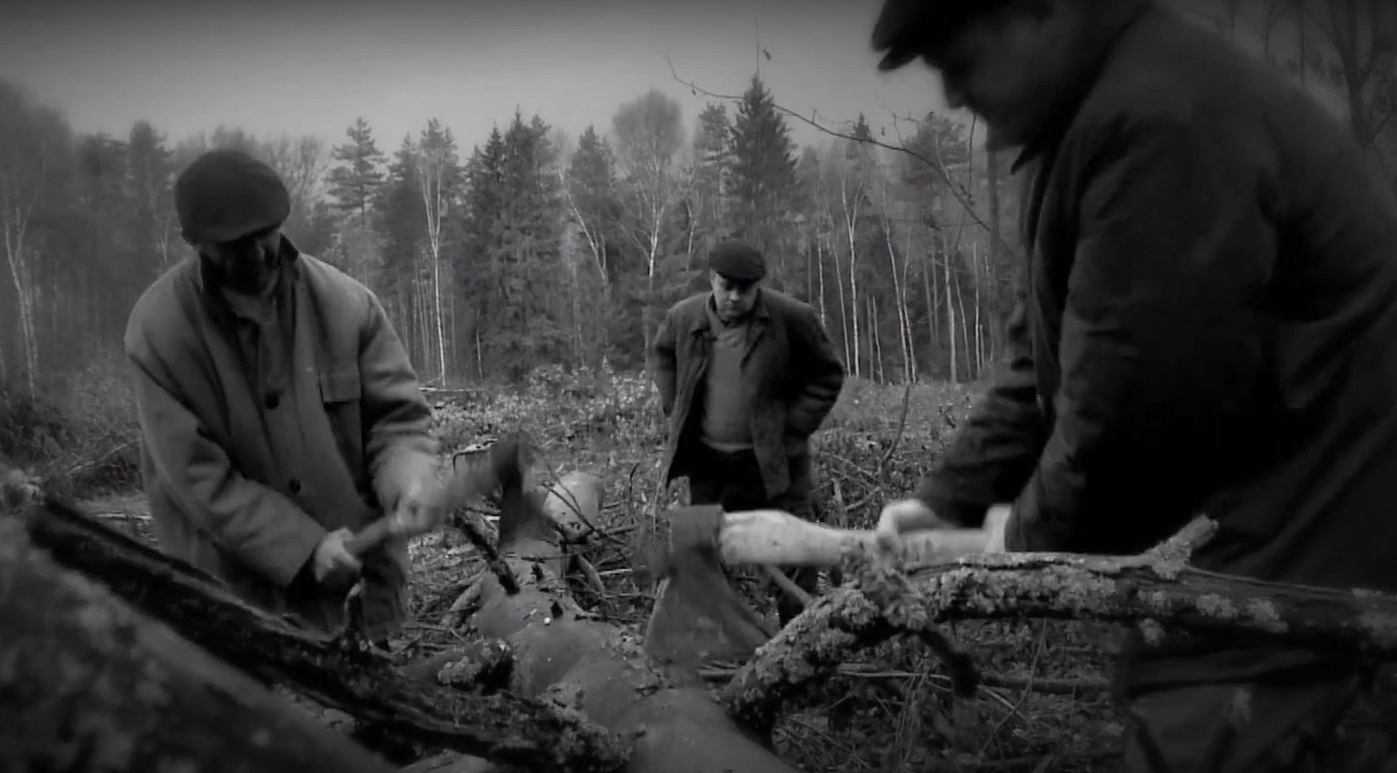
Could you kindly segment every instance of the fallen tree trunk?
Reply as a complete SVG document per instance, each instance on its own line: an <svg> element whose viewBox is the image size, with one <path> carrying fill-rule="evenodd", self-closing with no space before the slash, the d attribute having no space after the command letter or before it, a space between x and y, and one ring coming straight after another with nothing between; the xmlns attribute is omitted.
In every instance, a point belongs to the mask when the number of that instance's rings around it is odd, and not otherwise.
<svg viewBox="0 0 1397 773"><path fill-rule="evenodd" d="M160 619L190 641L249 674L284 683L319 702L397 735L434 748L446 748L512 764L562 770L614 770L624 761L627 745L588 722L543 704L502 692L484 696L403 677L386 657L370 652L357 652L247 604L206 575L92 519L61 499L46 496L24 509L24 524L30 540L50 553L57 562L100 581L133 606Z"/></svg>
<svg viewBox="0 0 1397 773"><path fill-rule="evenodd" d="M33 546L17 521L0 521L0 614L4 629L0 651L0 771L50 770L131 773L164 770L288 773L325 769L354 773L385 773L391 768L345 737L320 724L249 677L228 666L77 573L62 568Z"/></svg>
<svg viewBox="0 0 1397 773"><path fill-rule="evenodd" d="M1225 637L1232 643L1245 640L1381 660L1397 660L1397 596L1366 591L1319 588L1265 582L1192 569L1186 565L1191 547L1208 538L1211 524L1201 519L1160 547L1139 556L1119 557L1032 553L967 556L954 563L922 568L906 573L890 563L855 554L846 557L846 572L854 581L818 599L755 654L724 688L719 696L728 713L753 728L770 728L783 704L851 658L850 654L898 635L934 633L940 623L953 620L1043 618L1141 624L1153 636L1167 629Z"/></svg>
<svg viewBox="0 0 1397 773"><path fill-rule="evenodd" d="M734 723L720 708L696 672L667 667L653 660L630 634L613 625L590 618L569 595L563 575L566 559L556 530L537 500L524 497L519 481L506 481L501 498L500 553L520 590L512 594L494 575L487 574L468 595L475 607L470 626L482 636L507 642L515 657L509 689L520 696L537 696L573 709L612 732L634 741L625 770L635 773L715 773L726 770L747 773L796 773L761 741ZM448 753L405 768L405 772L474 773L488 769L480 760ZM595 520L600 506L599 488L585 476L576 476L572 485L584 490L574 497L560 497L580 504L578 518Z"/></svg>

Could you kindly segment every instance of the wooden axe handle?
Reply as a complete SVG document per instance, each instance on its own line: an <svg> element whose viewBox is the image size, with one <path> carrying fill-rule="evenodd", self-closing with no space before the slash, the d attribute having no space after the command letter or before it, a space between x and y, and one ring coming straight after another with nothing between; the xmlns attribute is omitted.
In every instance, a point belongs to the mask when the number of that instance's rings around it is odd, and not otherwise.
<svg viewBox="0 0 1397 773"><path fill-rule="evenodd" d="M351 536L345 543L346 550L351 554L358 557L378 546L385 542L391 535L391 523L393 516L389 515L376 520L360 531Z"/></svg>
<svg viewBox="0 0 1397 773"><path fill-rule="evenodd" d="M753 510L725 513L718 535L719 560L728 565L758 565L833 566L838 564L846 547L876 550L875 531L843 529L819 525L778 510ZM988 529L936 529L914 532L904 535L895 551L902 559L917 562L934 562L954 560L966 555L984 553L991 535Z"/></svg>
<svg viewBox="0 0 1397 773"><path fill-rule="evenodd" d="M453 474L441 487L442 496L439 505L445 512L467 505L471 501L487 492L497 484L497 472L490 463L466 468ZM393 514L389 514L374 521L346 541L346 548L352 555L359 556L381 545L393 536Z"/></svg>

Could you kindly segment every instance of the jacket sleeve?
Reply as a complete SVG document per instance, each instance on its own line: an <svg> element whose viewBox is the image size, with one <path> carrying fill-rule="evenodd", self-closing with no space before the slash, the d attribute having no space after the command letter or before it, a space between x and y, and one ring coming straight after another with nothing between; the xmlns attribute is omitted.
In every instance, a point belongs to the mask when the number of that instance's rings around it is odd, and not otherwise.
<svg viewBox="0 0 1397 773"><path fill-rule="evenodd" d="M1161 117L1108 126L1098 137L1083 137L1090 154L1082 168L1089 171L1080 199L1079 234L1067 290L1060 342L1061 384L1054 398L1056 420L1044 451L1006 529L1006 545L1010 550L1069 551L1082 544L1091 525L1086 517L1125 518L1128 514L1103 514L1098 494L1187 478L1184 467L1216 428L1246 411L1264 360L1260 345L1265 291L1276 257L1276 237L1259 206L1263 183L1243 152L1222 148L1220 135L1209 135L1180 119Z"/></svg>
<svg viewBox="0 0 1397 773"><path fill-rule="evenodd" d="M676 344L674 326L674 309L670 308L659 326L648 353L649 367L660 397L662 412L667 417L672 413L676 396Z"/></svg>
<svg viewBox="0 0 1397 773"><path fill-rule="evenodd" d="M836 403L844 382L845 369L814 309L807 306L802 309L793 326L792 369L801 379L788 413L788 429L802 437L808 437L817 431Z"/></svg>
<svg viewBox="0 0 1397 773"><path fill-rule="evenodd" d="M142 440L167 493L181 509L220 549L250 569L285 589L310 559L326 530L289 498L268 486L241 476L224 450L210 438L198 418L164 382L160 371L146 357L129 356Z"/></svg>
<svg viewBox="0 0 1397 773"><path fill-rule="evenodd" d="M992 382L929 475L922 482L915 496L944 520L971 528L980 526L990 505L1015 500L1034 470L1048 433L1039 400L1027 326L1026 301L1020 288L1016 304L1005 326L1006 351L992 378Z"/></svg>
<svg viewBox="0 0 1397 773"><path fill-rule="evenodd" d="M417 378L406 351L377 297L370 293L368 314L360 336L360 372L365 433L365 458L373 479L380 506L389 511L394 509L410 476L422 470L435 471L438 445L431 430L431 410L420 390Z"/></svg>

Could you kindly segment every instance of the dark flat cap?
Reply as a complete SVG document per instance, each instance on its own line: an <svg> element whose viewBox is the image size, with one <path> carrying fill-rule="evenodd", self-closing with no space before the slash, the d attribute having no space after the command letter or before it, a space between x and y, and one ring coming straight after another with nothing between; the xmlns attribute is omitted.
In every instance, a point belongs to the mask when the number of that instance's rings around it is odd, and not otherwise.
<svg viewBox="0 0 1397 773"><path fill-rule="evenodd" d="M1006 7L1014 0L885 0L872 34L872 47L876 54L886 52L878 65L878 70L887 71L901 68L924 54L943 45L970 22Z"/></svg>
<svg viewBox="0 0 1397 773"><path fill-rule="evenodd" d="M226 242L282 224L290 214L290 195L281 178L271 167L242 151L227 149L208 151L195 159L176 179L174 195L177 214L184 236L192 242Z"/></svg>
<svg viewBox="0 0 1397 773"><path fill-rule="evenodd" d="M738 241L727 241L716 245L709 251L709 263L713 271L734 282L747 283L758 281L766 275L766 265L762 253L754 247L746 243Z"/></svg>

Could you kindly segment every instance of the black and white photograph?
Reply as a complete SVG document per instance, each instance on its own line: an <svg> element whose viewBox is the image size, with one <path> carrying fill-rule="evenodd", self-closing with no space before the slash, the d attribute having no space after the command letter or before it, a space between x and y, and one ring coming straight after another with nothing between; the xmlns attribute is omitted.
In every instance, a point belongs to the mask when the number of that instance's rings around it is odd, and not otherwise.
<svg viewBox="0 0 1397 773"><path fill-rule="evenodd" d="M12 0L0 6L0 773L1397 773L1397 0L655 0L373 1Z"/></svg>

